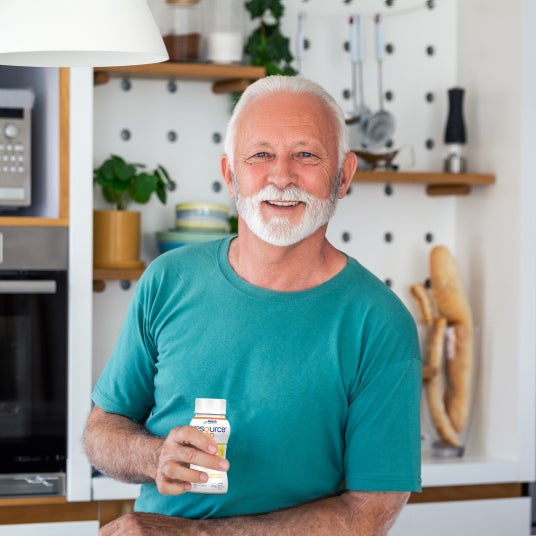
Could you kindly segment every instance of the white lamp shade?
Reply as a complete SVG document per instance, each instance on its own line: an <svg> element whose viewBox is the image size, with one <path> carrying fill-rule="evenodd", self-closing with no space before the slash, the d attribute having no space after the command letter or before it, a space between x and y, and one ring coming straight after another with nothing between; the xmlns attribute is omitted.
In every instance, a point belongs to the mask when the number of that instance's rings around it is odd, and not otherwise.
<svg viewBox="0 0 536 536"><path fill-rule="evenodd" d="M146 0L0 0L0 65L50 67L105 66L132 65L161 62L169 58L159 30L154 20Z"/></svg>

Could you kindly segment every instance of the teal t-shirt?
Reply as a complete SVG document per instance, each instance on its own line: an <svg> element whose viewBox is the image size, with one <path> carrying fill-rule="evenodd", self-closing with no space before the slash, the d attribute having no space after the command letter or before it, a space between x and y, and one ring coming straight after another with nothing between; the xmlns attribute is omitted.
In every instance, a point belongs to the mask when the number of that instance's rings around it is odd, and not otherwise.
<svg viewBox="0 0 536 536"><path fill-rule="evenodd" d="M219 241L182 247L162 255L151 263L139 281L113 353L93 392L93 402L103 409L144 423L150 432L163 437L174 427L188 424L193 416L195 398L226 398L227 414L232 429L227 451L229 490L225 495L184 494L177 496L161 496L153 483L143 484L135 509L191 518L220 517L260 513L290 507L347 489L367 491L420 491L420 426L421 358L415 323L406 308L391 290L351 257L342 272L316 288L297 292L279 292L256 287L244 281L231 269L227 257L230 238Z"/></svg>

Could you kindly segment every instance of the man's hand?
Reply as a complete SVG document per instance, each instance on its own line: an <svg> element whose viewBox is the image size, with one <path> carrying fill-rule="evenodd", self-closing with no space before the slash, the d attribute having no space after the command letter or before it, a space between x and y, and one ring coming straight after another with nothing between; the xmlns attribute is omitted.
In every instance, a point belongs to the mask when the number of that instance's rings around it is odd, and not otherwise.
<svg viewBox="0 0 536 536"><path fill-rule="evenodd" d="M84 446L89 459L94 467L113 478L126 482L134 483L155 482L160 493L168 495L176 495L191 490L191 482L207 482L208 475L201 471L190 469L190 464L225 472L229 467L228 461L216 456L217 444L214 439L191 426L173 428L165 438L152 435L141 425L124 416L106 412L95 405L89 416L83 438Z"/></svg>
<svg viewBox="0 0 536 536"><path fill-rule="evenodd" d="M172 429L162 445L158 459L158 464L155 481L159 492L165 495L177 495L189 491L191 487L191 482L204 483L209 479L207 473L190 468L190 464L196 465L219 471L227 471L229 467L228 461L217 456L218 448L214 439L191 426L184 426Z"/></svg>
<svg viewBox="0 0 536 536"><path fill-rule="evenodd" d="M123 515L101 528L98 536L164 536L170 534L179 534L184 535L188 534L187 528L192 522L188 520L184 520L180 518L148 513L137 512Z"/></svg>

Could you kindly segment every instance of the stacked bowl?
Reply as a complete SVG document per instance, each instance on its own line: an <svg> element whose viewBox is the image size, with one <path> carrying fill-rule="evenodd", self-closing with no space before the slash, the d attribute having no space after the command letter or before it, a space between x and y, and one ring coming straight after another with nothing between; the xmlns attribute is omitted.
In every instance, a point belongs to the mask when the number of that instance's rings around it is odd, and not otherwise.
<svg viewBox="0 0 536 536"><path fill-rule="evenodd" d="M226 237L230 235L229 230L229 208L223 205L212 203L185 203L177 204L175 208L176 219L175 220L175 229L157 232L158 245L161 253L191 243L208 241Z"/></svg>

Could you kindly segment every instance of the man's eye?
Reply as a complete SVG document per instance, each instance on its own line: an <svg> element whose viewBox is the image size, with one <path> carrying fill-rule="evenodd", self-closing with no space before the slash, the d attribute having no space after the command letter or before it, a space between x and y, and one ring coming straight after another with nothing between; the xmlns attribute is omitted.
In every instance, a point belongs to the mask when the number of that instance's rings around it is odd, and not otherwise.
<svg viewBox="0 0 536 536"><path fill-rule="evenodd" d="M298 153L296 159L304 163L311 164L315 164L319 162L319 158L313 153L306 151L302 151Z"/></svg>

